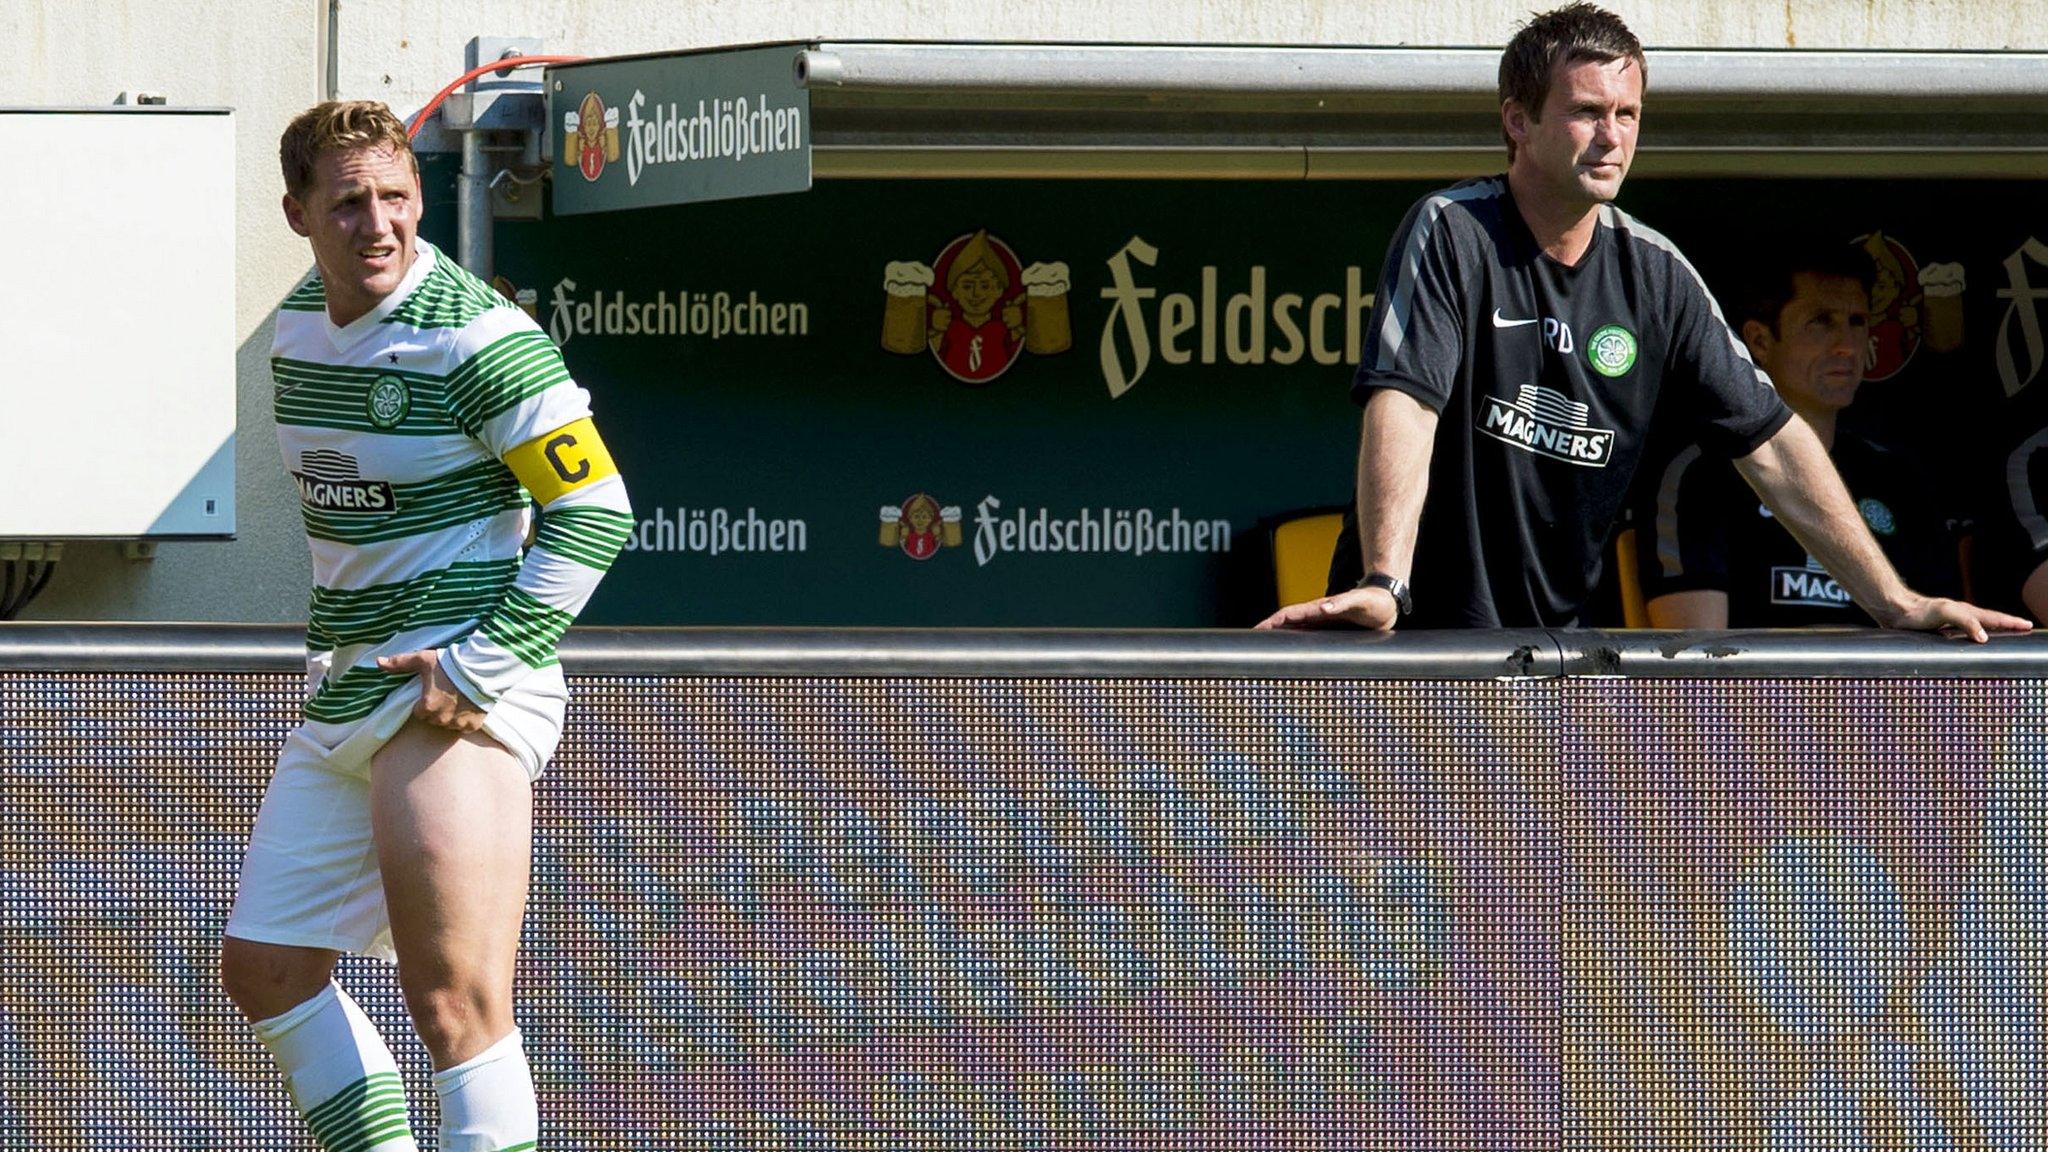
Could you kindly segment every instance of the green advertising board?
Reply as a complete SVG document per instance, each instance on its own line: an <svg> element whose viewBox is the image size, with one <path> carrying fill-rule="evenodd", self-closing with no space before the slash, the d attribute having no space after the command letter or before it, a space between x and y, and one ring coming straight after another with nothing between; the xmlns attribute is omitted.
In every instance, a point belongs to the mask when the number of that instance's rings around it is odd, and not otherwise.
<svg viewBox="0 0 2048 1152"><path fill-rule="evenodd" d="M563 215L804 191L811 183L810 95L795 82L794 63L800 44L744 49L668 54L557 66L547 71L550 123L559 134L554 151L553 211Z"/></svg>
<svg viewBox="0 0 2048 1152"><path fill-rule="evenodd" d="M1399 182L939 181L830 181L803 195L564 217L498 227L497 253L506 288L532 289L535 315L594 398L599 421L630 486L640 526L583 619L592 623L1151 627L1244 625L1273 606L1261 522L1289 510L1345 503L1352 483L1358 418L1348 394L1385 248L1408 205L1435 185ZM2036 236L2048 230L2036 187L2018 182L1637 181L1623 204L1679 242L1713 285L1739 275L1800 232L1861 240L1877 271L1869 385L1853 414L1919 457L1958 501L2002 461L2017 426L1990 414L2041 371L2033 276L2048 280Z"/></svg>

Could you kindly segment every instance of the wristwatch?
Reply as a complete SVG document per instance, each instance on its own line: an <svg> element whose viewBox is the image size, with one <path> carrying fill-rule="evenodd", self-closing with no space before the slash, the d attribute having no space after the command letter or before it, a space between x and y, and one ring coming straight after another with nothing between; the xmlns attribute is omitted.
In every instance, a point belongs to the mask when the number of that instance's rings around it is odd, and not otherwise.
<svg viewBox="0 0 2048 1152"><path fill-rule="evenodd" d="M1382 588L1389 592L1396 604L1398 617L1406 617L1412 613L1412 601L1408 585L1399 579L1383 572L1374 571L1358 581L1355 587L1359 588L1376 587Z"/></svg>

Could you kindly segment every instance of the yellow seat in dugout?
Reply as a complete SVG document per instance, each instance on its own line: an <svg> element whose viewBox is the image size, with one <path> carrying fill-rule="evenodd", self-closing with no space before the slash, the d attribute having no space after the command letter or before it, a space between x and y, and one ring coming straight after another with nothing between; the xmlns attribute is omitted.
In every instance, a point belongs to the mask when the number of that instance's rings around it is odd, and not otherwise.
<svg viewBox="0 0 2048 1152"><path fill-rule="evenodd" d="M1631 629L1648 628L1650 624L1639 571L1638 534L1634 527L1627 527L1617 534L1610 562L1614 565L1619 588L1625 627Z"/></svg>
<svg viewBox="0 0 2048 1152"><path fill-rule="evenodd" d="M1330 566L1346 509L1342 505L1298 510L1268 518L1269 550L1271 554L1276 607L1318 598L1326 593ZM1649 623L1637 567L1637 535L1632 527L1618 533L1609 559L1618 581L1625 628L1647 628Z"/></svg>
<svg viewBox="0 0 2048 1152"><path fill-rule="evenodd" d="M1341 527L1345 509L1341 505L1297 510L1267 519L1276 601L1277 607L1321 597L1326 591L1332 557Z"/></svg>

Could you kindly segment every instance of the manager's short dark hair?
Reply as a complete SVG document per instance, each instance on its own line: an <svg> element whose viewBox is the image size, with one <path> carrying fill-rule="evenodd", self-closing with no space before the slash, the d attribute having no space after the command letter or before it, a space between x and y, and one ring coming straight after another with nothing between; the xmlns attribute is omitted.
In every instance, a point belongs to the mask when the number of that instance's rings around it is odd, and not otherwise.
<svg viewBox="0 0 2048 1152"><path fill-rule="evenodd" d="M1798 275L1855 280L1868 295L1873 285L1876 270L1868 254L1858 246L1845 241L1789 240L1774 248L1757 250L1748 273L1741 277L1729 299L1731 324L1739 332L1745 322L1756 319L1776 335L1783 310L1796 294Z"/></svg>
<svg viewBox="0 0 2048 1152"><path fill-rule="evenodd" d="M1647 87L1647 64L1641 44L1620 17L1590 3L1577 2L1535 16L1514 35L1504 50L1499 67L1498 84L1500 102L1519 101L1531 117L1540 117L1557 65L1586 61L1605 63L1626 58L1634 63ZM1512 162L1516 145L1502 128Z"/></svg>

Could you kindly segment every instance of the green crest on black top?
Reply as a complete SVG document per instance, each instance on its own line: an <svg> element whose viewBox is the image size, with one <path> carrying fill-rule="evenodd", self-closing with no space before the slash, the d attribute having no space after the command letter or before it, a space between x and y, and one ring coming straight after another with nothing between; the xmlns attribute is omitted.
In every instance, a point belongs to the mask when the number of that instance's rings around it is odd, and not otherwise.
<svg viewBox="0 0 2048 1152"><path fill-rule="evenodd" d="M1589 362L1596 371L1608 377L1618 377L1628 372L1633 366L1637 357L1637 342L1632 333L1618 325L1607 325L1594 332L1588 343L1587 349Z"/></svg>

